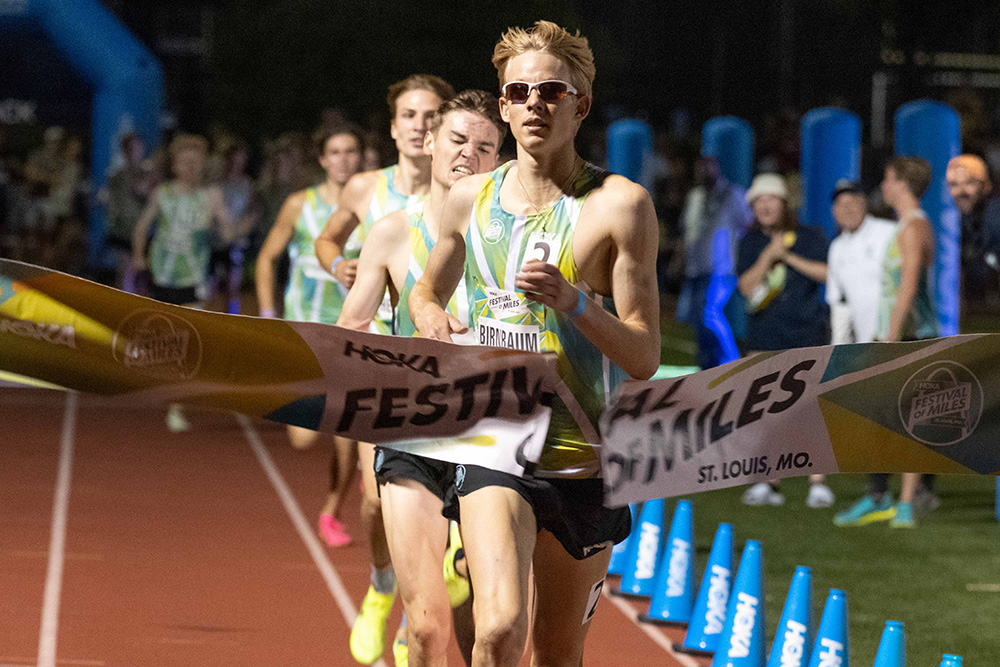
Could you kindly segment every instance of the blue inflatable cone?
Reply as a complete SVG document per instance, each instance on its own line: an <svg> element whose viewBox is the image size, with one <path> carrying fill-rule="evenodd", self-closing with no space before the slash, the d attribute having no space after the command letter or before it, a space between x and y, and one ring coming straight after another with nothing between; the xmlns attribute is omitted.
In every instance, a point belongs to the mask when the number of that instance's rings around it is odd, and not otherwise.
<svg viewBox="0 0 1000 667"><path fill-rule="evenodd" d="M674 644L675 651L703 656L711 656L715 651L725 623L727 605L732 584L732 573L733 529L731 524L723 523L717 529L683 644Z"/></svg>
<svg viewBox="0 0 1000 667"><path fill-rule="evenodd" d="M639 616L640 621L653 623L686 626L690 620L694 599L694 547L692 502L688 500L679 500L675 509L668 536L664 547L662 559L658 566L652 599L648 612Z"/></svg>
<svg viewBox="0 0 1000 667"><path fill-rule="evenodd" d="M951 654L943 654L943 657L939 667L963 667L963 660L962 656Z"/></svg>
<svg viewBox="0 0 1000 667"><path fill-rule="evenodd" d="M632 539L638 533L637 512L637 504L631 504L629 507L631 515L631 524L632 528L629 537L613 546L608 569L608 575L622 575L625 569L627 561L628 549Z"/></svg>
<svg viewBox="0 0 1000 667"><path fill-rule="evenodd" d="M766 667L805 667L811 653L813 632L811 584L811 572L809 567L799 566L795 570Z"/></svg>
<svg viewBox="0 0 1000 667"><path fill-rule="evenodd" d="M881 637L873 667L905 667L905 640L904 623L897 621L887 621Z"/></svg>
<svg viewBox="0 0 1000 667"><path fill-rule="evenodd" d="M629 541L627 564L618 589L612 593L619 595L650 598L653 594L656 570L663 544L664 499L646 501L642 508L636 534Z"/></svg>
<svg viewBox="0 0 1000 667"><path fill-rule="evenodd" d="M763 580L763 561L761 543L756 540L748 540L743 551L728 606L726 619L712 663L712 667L763 667L765 660L765 618Z"/></svg>
<svg viewBox="0 0 1000 667"><path fill-rule="evenodd" d="M839 665L847 666L849 659L849 650L846 594L843 590L831 589L826 602L808 667L825 667Z"/></svg>

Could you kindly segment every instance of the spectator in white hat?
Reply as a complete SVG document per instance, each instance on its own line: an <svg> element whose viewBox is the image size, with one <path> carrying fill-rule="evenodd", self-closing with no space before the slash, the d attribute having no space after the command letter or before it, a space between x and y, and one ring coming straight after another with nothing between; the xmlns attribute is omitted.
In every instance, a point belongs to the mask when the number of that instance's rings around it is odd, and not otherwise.
<svg viewBox="0 0 1000 667"><path fill-rule="evenodd" d="M748 352L779 350L829 344L828 310L823 297L822 283L826 282L828 243L822 231L817 227L800 226L788 203L789 194L784 179L778 174L761 174L756 177L746 195L755 215L755 223L740 242L737 262L738 286L746 300L748 314L745 347ZM743 502L749 505L780 505L785 501L776 481L754 484L744 493ZM835 498L821 476L811 476L807 505L811 507L829 507Z"/></svg>

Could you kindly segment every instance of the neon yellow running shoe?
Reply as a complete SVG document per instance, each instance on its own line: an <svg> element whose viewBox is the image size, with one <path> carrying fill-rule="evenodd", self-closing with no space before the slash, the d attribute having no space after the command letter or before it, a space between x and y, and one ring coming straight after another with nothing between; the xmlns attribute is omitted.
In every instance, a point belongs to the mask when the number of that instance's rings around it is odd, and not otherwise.
<svg viewBox="0 0 1000 667"><path fill-rule="evenodd" d="M401 638L397 636L394 640L392 649L394 658L395 667L408 667L408 644L405 638Z"/></svg>
<svg viewBox="0 0 1000 667"><path fill-rule="evenodd" d="M451 607L456 608L463 604L470 597L470 585L468 579L457 573L454 563L464 557L464 550L462 544L458 522L451 521L449 531L449 545L444 557L443 572Z"/></svg>
<svg viewBox="0 0 1000 667"><path fill-rule="evenodd" d="M371 585L368 590L362 603L360 612L352 628L350 636L350 647L352 655L357 662L367 665L373 663L381 657L384 651L384 642L387 618L391 611L395 597L395 588L392 594L380 594Z"/></svg>

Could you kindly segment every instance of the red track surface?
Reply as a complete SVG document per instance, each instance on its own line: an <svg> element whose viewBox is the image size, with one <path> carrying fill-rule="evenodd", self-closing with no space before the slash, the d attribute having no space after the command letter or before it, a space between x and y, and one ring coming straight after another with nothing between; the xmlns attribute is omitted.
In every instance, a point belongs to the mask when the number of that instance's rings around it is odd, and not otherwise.
<svg viewBox="0 0 1000 667"><path fill-rule="evenodd" d="M39 390L0 388L0 609L0 665L49 667L267 665L355 666L348 649L349 617L360 602L368 583L367 551L359 541L343 549L316 548L314 524L325 495L330 448L294 451L287 444L283 426L239 421L234 415L188 410L192 431L171 435L164 426L164 411L105 399ZM587 666L694 667L694 661L679 662L663 647L683 637L679 630L642 630L623 612L633 604L605 599L600 605L588 637ZM64 548L58 548L60 451L72 453L64 457L63 474L69 473ZM345 523L354 536L360 535L357 490L347 500ZM278 484L288 484L291 515L264 468L273 459ZM453 641L449 664L463 665ZM398 608L389 622L390 638L398 623ZM298 531L293 516L298 511L305 520ZM337 582L342 582L341 605L336 598ZM386 650L385 665L393 665L390 649Z"/></svg>

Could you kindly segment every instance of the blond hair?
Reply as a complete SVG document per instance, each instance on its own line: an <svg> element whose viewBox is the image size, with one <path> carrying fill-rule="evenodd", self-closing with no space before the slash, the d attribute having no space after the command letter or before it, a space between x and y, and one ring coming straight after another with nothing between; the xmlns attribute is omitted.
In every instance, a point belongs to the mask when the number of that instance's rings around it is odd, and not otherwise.
<svg viewBox="0 0 1000 667"><path fill-rule="evenodd" d="M569 67L571 83L584 94L590 94L596 73L593 54L587 39L580 34L579 30L572 33L552 22L543 20L536 22L531 29L512 27L505 32L495 46L492 62L496 68L501 88L505 83L505 70L511 59L524 53L533 51L549 53L561 60Z"/></svg>
<svg viewBox="0 0 1000 667"><path fill-rule="evenodd" d="M499 142L497 148L499 148L507 134L507 126L500 115L498 100L493 94L480 90L470 89L459 93L439 106L431 123L430 132L436 135L441 126L446 115L454 111L467 111L479 115L488 120L497 128Z"/></svg>
<svg viewBox="0 0 1000 667"><path fill-rule="evenodd" d="M179 134L172 139L169 145L169 151L171 158L176 158L179 153L189 150L194 150L199 152L203 156L207 155L209 146L208 140L199 135L189 134Z"/></svg>

